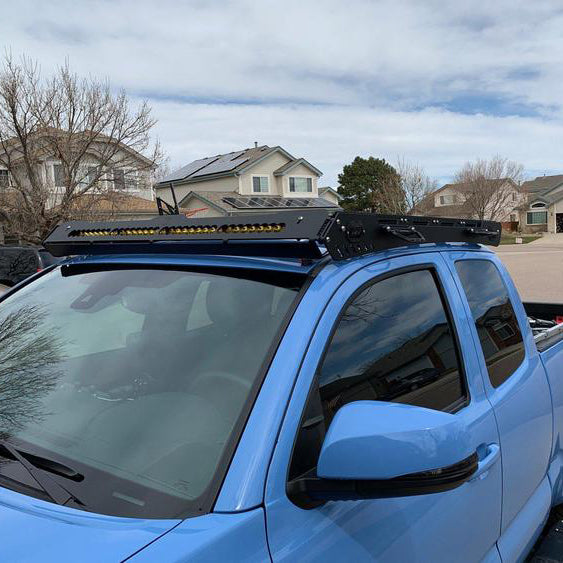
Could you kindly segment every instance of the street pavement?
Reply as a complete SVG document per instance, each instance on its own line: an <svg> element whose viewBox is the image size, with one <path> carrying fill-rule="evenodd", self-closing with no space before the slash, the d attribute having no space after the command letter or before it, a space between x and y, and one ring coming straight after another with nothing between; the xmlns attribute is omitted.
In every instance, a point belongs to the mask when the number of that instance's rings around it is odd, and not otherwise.
<svg viewBox="0 0 563 563"><path fill-rule="evenodd" d="M529 301L563 303L563 234L548 236L528 244L512 245L502 245L494 249L510 273L523 301Z"/></svg>

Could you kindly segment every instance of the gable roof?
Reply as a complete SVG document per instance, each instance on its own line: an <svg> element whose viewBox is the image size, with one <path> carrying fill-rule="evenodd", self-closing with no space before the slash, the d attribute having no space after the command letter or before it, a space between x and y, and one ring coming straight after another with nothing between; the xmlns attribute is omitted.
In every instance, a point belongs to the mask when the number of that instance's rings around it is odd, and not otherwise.
<svg viewBox="0 0 563 563"><path fill-rule="evenodd" d="M99 131L86 130L70 132L63 129L48 126L40 129L30 134L28 142L32 141L38 143L43 139L47 139L47 146L43 148L44 156L48 157L55 156L50 153L49 141L55 142L60 137L66 142L70 141L77 143L83 140L92 144L90 148L86 153L96 156L94 149L95 143L112 143L118 148L149 167L154 167L155 163L151 160L130 146ZM16 137L11 137L4 140L0 148L4 147L7 151L10 150L20 151L21 141ZM16 162L23 159L23 153L13 158Z"/></svg>
<svg viewBox="0 0 563 563"><path fill-rule="evenodd" d="M322 196L323 194L328 192L334 195L338 200L339 201L341 201L345 198L340 194L336 191L336 190L329 186L324 186L326 187L319 187L318 190L319 196Z"/></svg>
<svg viewBox="0 0 563 563"><path fill-rule="evenodd" d="M563 183L563 175L553 175L551 176L539 176L532 180L527 181L522 183L522 189L529 193L534 193L546 190L550 190L558 186Z"/></svg>
<svg viewBox="0 0 563 563"><path fill-rule="evenodd" d="M281 176L287 173L297 166L299 165L303 165L313 171L316 175L321 176L322 172L311 164L307 160L303 158L299 158L289 162L275 170L273 174L276 176Z"/></svg>
<svg viewBox="0 0 563 563"><path fill-rule="evenodd" d="M529 181L523 183L522 186L523 191L527 193L530 205L537 201L541 201L545 203L552 204L563 199L563 190L556 191L563 185L563 175L554 175L552 176L541 176Z"/></svg>
<svg viewBox="0 0 563 563"><path fill-rule="evenodd" d="M448 188L453 189L459 192L468 192L472 191L473 187L471 183L448 183L431 193L435 195ZM518 187L511 178L499 178L497 179L486 179L485 181L487 184L491 184L500 182L504 183L507 182L513 185L513 187L518 188Z"/></svg>
<svg viewBox="0 0 563 563"><path fill-rule="evenodd" d="M165 177L156 184L155 188L168 187L172 183L182 184L193 183L220 177L237 176L276 152L283 154L290 161L288 165L294 166L301 163L307 166L319 176L323 173L304 159L297 159L280 146L269 147L267 144L258 147L254 147L198 159L175 171ZM287 165L285 165L275 171L278 172Z"/></svg>

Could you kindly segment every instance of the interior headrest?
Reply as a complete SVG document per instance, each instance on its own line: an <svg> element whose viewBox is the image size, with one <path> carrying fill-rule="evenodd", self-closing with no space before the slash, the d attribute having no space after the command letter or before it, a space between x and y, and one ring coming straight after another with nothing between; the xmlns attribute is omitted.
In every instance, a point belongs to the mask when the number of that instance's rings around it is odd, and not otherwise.
<svg viewBox="0 0 563 563"><path fill-rule="evenodd" d="M239 325L245 321L250 322L268 318L271 313L274 294L274 286L247 280L240 280L233 278L218 278L210 282L207 292L207 313L213 323L226 328Z"/></svg>

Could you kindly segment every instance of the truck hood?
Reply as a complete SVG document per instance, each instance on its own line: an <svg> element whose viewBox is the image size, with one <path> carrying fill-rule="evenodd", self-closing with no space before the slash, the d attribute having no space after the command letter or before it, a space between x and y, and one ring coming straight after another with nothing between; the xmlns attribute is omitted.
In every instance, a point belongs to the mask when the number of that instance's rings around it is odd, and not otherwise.
<svg viewBox="0 0 563 563"><path fill-rule="evenodd" d="M149 520L113 517L90 513L60 506L18 493L4 488L0 488L0 520L2 560L15 562L39 559L46 561L96 561L105 560L118 561L130 556L164 534L178 524L181 520Z"/></svg>

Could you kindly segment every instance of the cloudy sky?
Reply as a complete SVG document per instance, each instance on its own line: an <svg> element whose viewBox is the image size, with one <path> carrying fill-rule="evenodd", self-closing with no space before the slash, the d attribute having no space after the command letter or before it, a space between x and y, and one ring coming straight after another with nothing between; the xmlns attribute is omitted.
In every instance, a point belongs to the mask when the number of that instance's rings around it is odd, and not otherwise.
<svg viewBox="0 0 563 563"><path fill-rule="evenodd" d="M174 165L182 165L197 158L259 144L281 145L294 155L306 158L325 172L321 184L335 186L342 166L358 155L383 157L393 162L400 156L422 164L430 175L444 182L467 160L499 154L523 163L528 176L563 171L563 4L557 0L475 2L335 0L235 0L33 1L3 2L0 47L38 59L46 75L66 58L79 74L109 78L113 86L125 88L131 97L148 99L159 122L155 131Z"/></svg>

